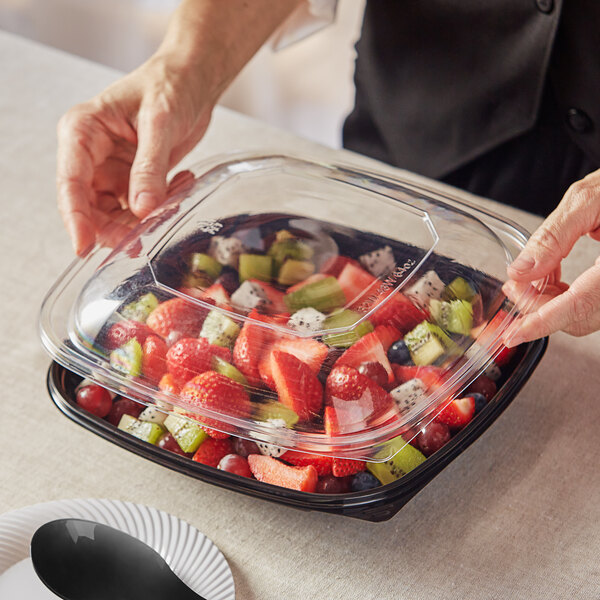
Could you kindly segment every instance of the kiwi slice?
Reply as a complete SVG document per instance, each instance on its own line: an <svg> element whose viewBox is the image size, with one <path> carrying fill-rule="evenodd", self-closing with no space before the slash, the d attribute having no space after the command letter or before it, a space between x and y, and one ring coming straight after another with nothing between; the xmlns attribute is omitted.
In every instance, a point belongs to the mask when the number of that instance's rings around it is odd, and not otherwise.
<svg viewBox="0 0 600 600"><path fill-rule="evenodd" d="M313 249L307 244L292 237L287 237L283 234L292 235L286 231L282 231L277 234L276 241L270 247L267 253L273 260L274 273L278 273L283 264L289 259L300 261L310 261L313 255Z"/></svg>
<svg viewBox="0 0 600 600"><path fill-rule="evenodd" d="M304 307L311 307L321 312L328 312L341 307L347 302L343 291L335 277L331 276L315 282L305 285L284 297L285 303L292 314Z"/></svg>
<svg viewBox="0 0 600 600"><path fill-rule="evenodd" d="M222 269L222 265L212 257L207 254L201 253L193 253L190 258L190 270L192 274L205 273L214 281L220 274Z"/></svg>
<svg viewBox="0 0 600 600"><path fill-rule="evenodd" d="M371 473L384 485L395 481L411 471L426 460L425 455L409 444L399 435L386 444L386 448L375 455L375 458L384 454L394 453L392 457L384 462L367 462L367 470Z"/></svg>
<svg viewBox="0 0 600 600"><path fill-rule="evenodd" d="M197 424L184 417L171 414L165 420L164 425L175 439L182 450L187 453L195 452L202 442L203 442L209 437L199 424Z"/></svg>
<svg viewBox="0 0 600 600"><path fill-rule="evenodd" d="M213 355L211 359L211 364L213 369L217 372L243 385L249 385L244 375L234 366L221 358L217 356Z"/></svg>
<svg viewBox="0 0 600 600"><path fill-rule="evenodd" d="M436 323L445 330L454 333L465 336L469 334L473 325L473 309L471 303L466 300L457 299L449 302L431 299L430 304L430 312Z"/></svg>
<svg viewBox="0 0 600 600"><path fill-rule="evenodd" d="M277 280L279 284L286 286L294 285L304 280L315 272L315 267L313 263L306 261L291 259L287 259L278 271L278 276Z"/></svg>
<svg viewBox="0 0 600 600"><path fill-rule="evenodd" d="M268 403L259 405L256 409L255 418L260 421L283 420L288 428L293 428L300 418L297 413L291 409L279 402L270 402Z"/></svg>
<svg viewBox="0 0 600 600"><path fill-rule="evenodd" d="M130 415L124 414L119 421L118 428L138 438L151 444L156 444L158 440L164 432L164 429L158 424L145 421L141 421Z"/></svg>
<svg viewBox="0 0 600 600"><path fill-rule="evenodd" d="M248 254L240 254L239 261L239 276L240 282L250 279L257 279L261 281L269 282L272 278L273 260L271 256L266 255Z"/></svg>
<svg viewBox="0 0 600 600"><path fill-rule="evenodd" d="M324 335L322 341L330 346L341 348L345 348L349 347L365 335L371 332L374 328L370 321L364 320L351 330L343 332ZM362 316L360 313L348 309L344 309L329 316L324 320L323 329L331 329L349 327L358 322Z"/></svg>
<svg viewBox="0 0 600 600"><path fill-rule="evenodd" d="M158 300L153 293L146 293L135 301L128 304L121 310L121 314L124 318L145 323L149 315L159 304Z"/></svg>
<svg viewBox="0 0 600 600"><path fill-rule="evenodd" d="M473 287L468 281L461 277L457 277L446 286L443 292L442 297L446 300L450 301L456 299L469 301L470 302L476 294L476 292Z"/></svg>
<svg viewBox="0 0 600 600"><path fill-rule="evenodd" d="M415 328L405 335L404 340L410 352L414 364L418 366L426 366L434 363L446 353L448 347L452 346L452 341L444 332L440 327L431 323L424 321L415 327Z"/></svg>
<svg viewBox="0 0 600 600"><path fill-rule="evenodd" d="M141 375L141 370L143 351L141 346L137 339L133 338L119 348L114 350L110 354L110 364L112 368L119 372L134 377Z"/></svg>
<svg viewBox="0 0 600 600"><path fill-rule="evenodd" d="M234 321L219 311L211 310L206 317L203 323L199 336L207 339L212 344L224 347L232 347L236 338L240 331L239 325Z"/></svg>

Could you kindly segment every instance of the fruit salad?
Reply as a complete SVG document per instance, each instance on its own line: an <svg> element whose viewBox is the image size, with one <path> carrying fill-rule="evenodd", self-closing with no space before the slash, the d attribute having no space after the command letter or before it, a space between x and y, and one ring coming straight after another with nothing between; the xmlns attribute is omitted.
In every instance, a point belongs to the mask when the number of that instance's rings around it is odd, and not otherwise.
<svg viewBox="0 0 600 600"><path fill-rule="evenodd" d="M152 262L115 289L112 298L115 307L93 341L93 351L123 383L124 396L115 396L91 380L83 380L76 392L76 402L83 409L142 440L205 465L263 482L305 492L335 494L367 490L394 482L416 468L471 423L495 395L497 382L509 374L514 351L500 346L499 335L509 320L511 307L502 303L501 283L482 273L407 244L318 221L281 214L241 215L213 230L209 228L152 255ZM379 442L368 451L363 447L370 435ZM125 396L139 397L142 404ZM356 450L360 435L363 446Z"/></svg>

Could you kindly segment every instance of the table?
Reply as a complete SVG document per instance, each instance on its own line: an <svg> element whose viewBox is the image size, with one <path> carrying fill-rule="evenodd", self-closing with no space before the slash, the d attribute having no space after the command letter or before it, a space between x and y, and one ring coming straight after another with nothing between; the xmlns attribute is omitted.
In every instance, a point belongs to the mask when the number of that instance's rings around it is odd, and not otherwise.
<svg viewBox="0 0 600 600"><path fill-rule="evenodd" d="M0 194L2 211L0 240L2 357L1 361L0 512L54 499L96 497L125 500L150 505L174 514L200 529L220 546L233 570L238 598L248 600L327 598L335 599L564 598L597 598L600 587L600 468L600 333L576 340L560 333L552 337L546 356L526 386L498 421L392 519L379 525L330 515L302 512L222 490L168 470L117 448L70 422L51 403L44 384L49 360L39 341L36 316L46 291L74 257L55 206L55 126L60 115L75 103L87 99L119 76L118 72L0 32ZM217 109L207 136L184 163L234 149L274 149L327 160L337 159L394 173L393 169L347 152L330 150L224 109ZM579 242L563 268L568 281L598 256L598 244L587 239ZM533 230L540 218L482 200L476 200Z"/></svg>

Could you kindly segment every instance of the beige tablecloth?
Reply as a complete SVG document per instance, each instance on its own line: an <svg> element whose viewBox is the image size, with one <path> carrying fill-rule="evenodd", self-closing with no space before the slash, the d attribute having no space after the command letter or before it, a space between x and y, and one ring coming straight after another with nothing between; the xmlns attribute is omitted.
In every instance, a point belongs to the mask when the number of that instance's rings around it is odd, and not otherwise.
<svg viewBox="0 0 600 600"><path fill-rule="evenodd" d="M560 334L553 336L546 357L514 402L488 431L388 522L377 524L291 509L223 490L170 471L120 449L70 422L51 404L44 384L49 360L38 339L37 313L47 290L73 257L55 206L55 124L60 115L72 105L93 95L118 76L115 71L0 33L0 193L1 203L0 262L2 355L1 359L0 512L54 499L95 497L127 500L164 509L193 524L218 544L231 564L239 598L267 600L319 598L362 599L598 598L600 594L600 398L600 335L577 339ZM189 161L234 149L274 149L327 159L337 158L373 166L373 161L323 148L226 110L217 110L207 136ZM599 244L583 239L564 264L568 280L597 257ZM532 230L540 219L506 208L495 208Z"/></svg>

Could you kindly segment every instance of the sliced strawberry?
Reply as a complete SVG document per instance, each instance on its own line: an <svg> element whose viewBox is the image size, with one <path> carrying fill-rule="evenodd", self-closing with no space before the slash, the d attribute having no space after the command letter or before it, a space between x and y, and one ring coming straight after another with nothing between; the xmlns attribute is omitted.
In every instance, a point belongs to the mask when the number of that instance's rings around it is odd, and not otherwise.
<svg viewBox="0 0 600 600"><path fill-rule="evenodd" d="M286 293L289 294L296 291L307 285L324 279L328 276L320 272L315 274L311 275L302 281L287 288Z"/></svg>
<svg viewBox="0 0 600 600"><path fill-rule="evenodd" d="M395 375L397 384L401 384L415 378L419 379L426 385L428 389L434 389L440 386L443 381L446 371L440 367L430 366L419 366L409 365L411 366L393 364L392 368Z"/></svg>
<svg viewBox="0 0 600 600"><path fill-rule="evenodd" d="M232 354L230 349L226 347L219 346L214 344L209 344L209 351L212 355L216 356L229 363L233 362L232 361Z"/></svg>
<svg viewBox="0 0 600 600"><path fill-rule="evenodd" d="M380 285L380 281L372 275L360 267L353 263L347 262L337 277L339 285L342 289L347 300L347 305L352 306L363 303L368 297L376 291L378 285Z"/></svg>
<svg viewBox="0 0 600 600"><path fill-rule="evenodd" d="M146 324L133 320L123 320L111 325L105 337L104 346L107 350L113 350L121 347L130 340L134 338L143 346L146 337L153 332Z"/></svg>
<svg viewBox="0 0 600 600"><path fill-rule="evenodd" d="M516 351L517 347L509 348L503 345L498 353L494 356L494 361L498 367L502 367L509 363L512 359Z"/></svg>
<svg viewBox="0 0 600 600"><path fill-rule="evenodd" d="M475 411L475 401L473 397L468 396L463 398L453 400L436 416L435 420L448 426L453 429L461 428L468 424L473 418Z"/></svg>
<svg viewBox="0 0 600 600"><path fill-rule="evenodd" d="M143 344L142 365L142 375L154 384L158 383L167 370L166 356L167 352L167 346L164 340L159 336L152 334L147 337Z"/></svg>
<svg viewBox="0 0 600 600"><path fill-rule="evenodd" d="M332 471L332 457L331 457L289 450L279 458L295 466L303 467L304 466L313 465L320 476L329 475Z"/></svg>
<svg viewBox="0 0 600 600"><path fill-rule="evenodd" d="M259 369L260 360L266 348L269 344L271 335L266 328L257 323L253 322L252 319L259 320L260 315L254 309L249 316L249 320L246 321L236 339L233 351L233 363L246 378L251 386L261 386L261 379Z"/></svg>
<svg viewBox="0 0 600 600"><path fill-rule="evenodd" d="M209 311L209 309L198 306L182 298L173 298L158 305L149 315L146 324L157 334L164 338L177 334L184 337L197 337L204 320Z"/></svg>
<svg viewBox="0 0 600 600"><path fill-rule="evenodd" d="M192 378L207 370L211 369L211 355L209 342L204 338L183 338L174 344L168 351L166 355L168 372L172 374L177 384L181 386Z"/></svg>
<svg viewBox="0 0 600 600"><path fill-rule="evenodd" d="M324 412L324 428L327 435L332 436L337 435L341 433L340 426L338 421L336 409L332 406L326 406Z"/></svg>
<svg viewBox="0 0 600 600"><path fill-rule="evenodd" d="M214 283L204 291L201 297L203 301L212 301L219 307L227 309L231 308L230 296L222 284L218 283Z"/></svg>
<svg viewBox="0 0 600 600"><path fill-rule="evenodd" d="M394 374L385 349L377 333L374 331L365 335L344 352L336 362L334 366L349 366L357 368L363 363L368 362L379 362L385 369L388 374L388 379L390 383L394 381Z"/></svg>
<svg viewBox="0 0 600 600"><path fill-rule="evenodd" d="M321 267L320 272L326 275L330 275L336 277L338 277L341 271L342 271L346 264L352 264L358 268L362 268L359 262L353 259L346 256L341 255L337 255L325 261Z"/></svg>
<svg viewBox="0 0 600 600"><path fill-rule="evenodd" d="M332 461L332 474L336 477L343 477L354 474L366 470L366 463L365 461L350 459L346 459L334 457Z"/></svg>
<svg viewBox="0 0 600 600"><path fill-rule="evenodd" d="M290 408L299 415L301 420L307 421L320 412L323 401L323 390L321 384L311 368L293 355L275 349L270 355L271 371L276 390L278 394L280 402Z"/></svg>
<svg viewBox="0 0 600 600"><path fill-rule="evenodd" d="M174 395L178 395L180 391L180 386L176 382L174 376L170 373L165 373L160 380L158 384L159 390L168 394Z"/></svg>
<svg viewBox="0 0 600 600"><path fill-rule="evenodd" d="M248 457L248 462L251 470L255 478L259 481L291 489L308 492L314 492L318 481L318 474L316 469L312 464L304 467L298 467L287 465L275 458L251 453Z"/></svg>
<svg viewBox="0 0 600 600"><path fill-rule="evenodd" d="M199 446L193 457L194 461L216 468L222 458L233 451L231 439L220 439L208 438Z"/></svg>
<svg viewBox="0 0 600 600"><path fill-rule="evenodd" d="M327 345L316 340L308 338L291 338L284 338L275 342L272 347L272 350L280 350L293 355L309 366L315 375L318 374L324 361L328 354L329 350Z"/></svg>
<svg viewBox="0 0 600 600"><path fill-rule="evenodd" d="M377 325L374 331L381 342L384 349L386 353L391 345L403 337L400 331L394 327L390 325Z"/></svg>
<svg viewBox="0 0 600 600"><path fill-rule="evenodd" d="M388 291L380 296L374 304L368 307L368 311L375 307L374 312L369 315L369 320L375 325L386 325L394 327L403 334L407 333L420 323L428 318L428 314L414 305L407 297L398 292Z"/></svg>
<svg viewBox="0 0 600 600"><path fill-rule="evenodd" d="M329 415L332 419L332 430L336 429L341 432L357 429L356 425L361 426L371 419L378 418L394 406L394 401L390 394L368 377L360 373L356 369L346 366L336 366L330 373L327 379L325 393L326 400L328 405L334 407L336 411L335 415Z"/></svg>
<svg viewBox="0 0 600 600"><path fill-rule="evenodd" d="M181 391L181 398L190 405L208 409L225 414L241 417L249 416L251 409L251 401L244 387L230 378L214 371L206 371L187 382ZM189 415L202 423L206 432L214 438L220 438L226 435L220 430L227 429L226 425L214 419L193 415ZM219 431L212 431L213 427Z"/></svg>

